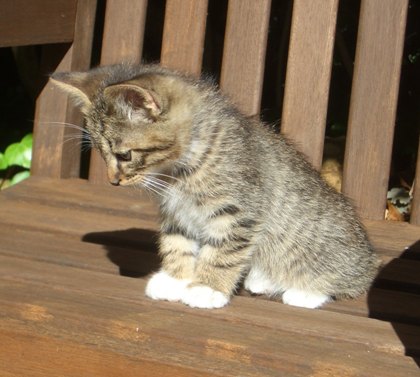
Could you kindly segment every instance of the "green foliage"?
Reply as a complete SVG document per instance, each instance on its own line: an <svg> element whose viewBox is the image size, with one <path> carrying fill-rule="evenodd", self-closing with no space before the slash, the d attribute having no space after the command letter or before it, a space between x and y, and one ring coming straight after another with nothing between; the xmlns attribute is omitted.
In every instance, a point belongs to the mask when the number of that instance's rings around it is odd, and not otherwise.
<svg viewBox="0 0 420 377"><path fill-rule="evenodd" d="M413 64L417 62L419 60L420 56L420 51L418 51L412 54L408 54L408 58L409 62Z"/></svg>
<svg viewBox="0 0 420 377"><path fill-rule="evenodd" d="M28 134L19 142L9 145L6 149L4 153L0 153L0 172L1 176L0 181L0 188L3 189L19 182L27 178L30 174L29 170L31 165L32 147L33 140L32 138L32 134Z"/></svg>

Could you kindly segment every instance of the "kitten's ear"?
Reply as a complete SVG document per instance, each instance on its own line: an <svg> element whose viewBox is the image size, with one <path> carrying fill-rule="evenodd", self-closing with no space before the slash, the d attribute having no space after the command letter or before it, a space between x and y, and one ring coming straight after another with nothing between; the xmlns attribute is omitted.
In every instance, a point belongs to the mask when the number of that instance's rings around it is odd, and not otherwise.
<svg viewBox="0 0 420 377"><path fill-rule="evenodd" d="M91 105L91 99L96 91L98 86L98 82L93 75L89 72L59 72L54 74L49 78L57 85L67 93L68 93L75 102L79 106L83 109Z"/></svg>
<svg viewBox="0 0 420 377"><path fill-rule="evenodd" d="M127 110L127 115L130 119L134 119L137 117L145 117L154 120L162 113L162 103L157 93L133 84L118 84L107 87L104 91L104 95L109 101L118 103Z"/></svg>

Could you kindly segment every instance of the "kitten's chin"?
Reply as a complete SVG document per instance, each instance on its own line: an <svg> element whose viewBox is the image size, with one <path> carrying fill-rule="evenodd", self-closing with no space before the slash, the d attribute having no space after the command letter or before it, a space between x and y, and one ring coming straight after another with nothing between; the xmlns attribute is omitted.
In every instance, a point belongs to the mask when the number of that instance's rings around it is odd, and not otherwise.
<svg viewBox="0 0 420 377"><path fill-rule="evenodd" d="M141 176L133 176L135 177L125 178L120 179L119 184L121 186L130 186L141 183L141 182L143 179L143 177Z"/></svg>

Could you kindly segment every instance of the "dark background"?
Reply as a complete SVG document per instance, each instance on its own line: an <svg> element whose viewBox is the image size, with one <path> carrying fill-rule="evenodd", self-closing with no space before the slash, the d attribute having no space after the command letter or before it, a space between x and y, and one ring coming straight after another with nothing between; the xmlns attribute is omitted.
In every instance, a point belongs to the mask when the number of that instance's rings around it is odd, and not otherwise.
<svg viewBox="0 0 420 377"><path fill-rule="evenodd" d="M37 46L13 48L0 48L0 151L3 152L10 143L18 141L27 133L31 132L33 123L35 100L46 80L47 76L40 72L39 64L41 48ZM398 185L402 178L410 185L413 180L419 140L420 115L420 0L410 0L404 51L394 145L390 186ZM328 113L326 134L330 137L344 137L346 132L358 20L360 0L340 0ZM273 0L269 32L261 115L265 121L278 124L281 114L281 106L283 93L292 4L292 0ZM218 78L220 73L227 5L227 0L209 0L209 5L203 67L203 72ZM144 62L159 62L165 6L165 0L149 0L143 56ZM97 15L96 35L92 60L92 66L99 65L100 49L100 37L103 25L105 1L99 0Z"/></svg>

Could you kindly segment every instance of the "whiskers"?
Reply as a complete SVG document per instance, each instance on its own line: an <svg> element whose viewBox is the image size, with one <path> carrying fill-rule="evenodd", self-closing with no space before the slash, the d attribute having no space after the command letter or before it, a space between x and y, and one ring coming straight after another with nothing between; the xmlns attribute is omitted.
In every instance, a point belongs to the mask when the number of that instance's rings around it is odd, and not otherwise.
<svg viewBox="0 0 420 377"><path fill-rule="evenodd" d="M70 123L62 122L58 122L50 121L48 122L41 122L42 124L53 125L57 125L65 127L67 127L79 130L79 131L86 132L84 128L78 125Z"/></svg>
<svg viewBox="0 0 420 377"><path fill-rule="evenodd" d="M137 187L140 186L150 192L162 198L166 198L167 197L178 190L178 186L172 182L182 182L181 180L175 177L168 175L160 173L149 172L142 174L138 175L143 179L139 179L137 183ZM167 179L161 179L160 177L165 178Z"/></svg>
<svg viewBox="0 0 420 377"><path fill-rule="evenodd" d="M60 126L75 130L75 132L70 133L66 133L63 142L62 140L62 145L69 144L74 148L79 148L83 152L90 150L93 146L91 138L88 132L82 127L78 125L70 123L60 122L40 122L43 124L49 125Z"/></svg>
<svg viewBox="0 0 420 377"><path fill-rule="evenodd" d="M69 143L73 146L81 149L82 152L85 152L91 149L92 149L92 143L89 134L85 132L85 133L81 134L75 133L66 135L66 137L63 141L63 145L67 143Z"/></svg>

